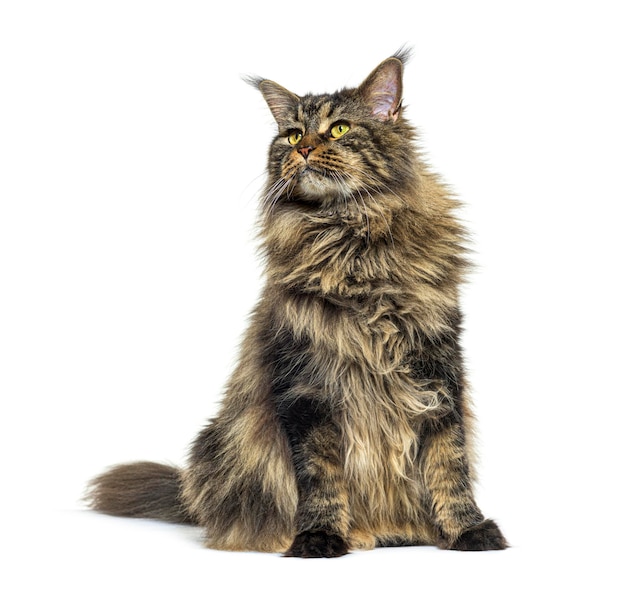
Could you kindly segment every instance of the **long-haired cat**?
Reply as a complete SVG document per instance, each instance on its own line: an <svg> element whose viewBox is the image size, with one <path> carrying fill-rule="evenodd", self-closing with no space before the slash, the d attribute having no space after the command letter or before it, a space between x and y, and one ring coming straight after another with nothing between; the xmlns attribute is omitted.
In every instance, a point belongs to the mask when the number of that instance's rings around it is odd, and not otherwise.
<svg viewBox="0 0 626 592"><path fill-rule="evenodd" d="M279 552L296 557L336 557L353 550L392 545L434 545L449 550L501 550L508 545L494 521L484 518L475 501L472 488L471 419L460 345L459 287L467 267L464 255L464 232L454 217L455 203L437 177L421 161L415 147L415 131L404 117L402 105L402 74L407 55L403 50L379 64L359 87L326 94L300 96L267 79L249 80L260 90L279 127L269 152L267 185L262 199L260 225L267 280L242 344L238 365L229 381L219 413L195 439L186 469L145 462L117 466L93 480L88 494L92 507L104 513L198 524L205 528L207 545L219 549Z"/></svg>

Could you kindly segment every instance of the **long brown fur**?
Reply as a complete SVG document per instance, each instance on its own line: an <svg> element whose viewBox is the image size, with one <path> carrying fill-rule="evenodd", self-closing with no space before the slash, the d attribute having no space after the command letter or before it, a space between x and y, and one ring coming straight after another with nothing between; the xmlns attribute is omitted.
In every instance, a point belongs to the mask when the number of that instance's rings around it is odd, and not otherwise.
<svg viewBox="0 0 626 592"><path fill-rule="evenodd" d="M359 87L330 94L299 96L270 81L258 78L251 81L261 91L279 127L270 149L267 186L261 205L260 227L266 266L266 284L243 341L239 362L228 384L220 411L199 435L192 447L188 466L180 471L151 463L124 465L94 479L90 492L92 507L106 513L193 522L205 527L208 546L220 549L282 552L292 557L339 556L351 549L390 545L433 544L443 548L470 550L503 549L507 543L493 521L484 519L473 498L471 460L471 419L460 346L459 288L468 264L464 257L464 232L453 215L457 204L437 177L426 168L414 146L415 132L404 116L402 106L402 73L407 54L400 52L381 63Z"/></svg>

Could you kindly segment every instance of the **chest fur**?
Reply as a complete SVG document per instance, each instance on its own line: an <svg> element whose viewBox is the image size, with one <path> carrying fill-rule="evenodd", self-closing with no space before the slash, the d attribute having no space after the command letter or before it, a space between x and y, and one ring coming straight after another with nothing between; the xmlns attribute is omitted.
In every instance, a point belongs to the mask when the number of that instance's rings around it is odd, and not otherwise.
<svg viewBox="0 0 626 592"><path fill-rule="evenodd" d="M278 324L298 340L307 344L307 374L315 383L313 390L323 397L330 397L340 428L346 475L364 491L375 483L406 483L412 480L413 463L419 443L417 438L418 426L425 415L437 415L445 405L447 394L437 380L417 375L413 362L419 358L424 347L449 329L450 311L456 307L456 280L424 249L410 247L414 243L385 236L377 242L356 234L346 225L326 225L308 233L306 226L298 242L283 243L274 251L269 269L270 297Z"/></svg>
<svg viewBox="0 0 626 592"><path fill-rule="evenodd" d="M290 294L274 300L280 307L283 327L298 340L306 343L306 374L308 383L316 395L330 401L340 428L346 472L356 482L392 481L397 478L410 480L411 462L416 452L418 427L422 418L438 414L446 403L446 393L439 381L416 374L414 362L419 356L427 338L415 317L416 311L401 311L380 301L378 307L347 308L332 303L327 299L305 294Z"/></svg>

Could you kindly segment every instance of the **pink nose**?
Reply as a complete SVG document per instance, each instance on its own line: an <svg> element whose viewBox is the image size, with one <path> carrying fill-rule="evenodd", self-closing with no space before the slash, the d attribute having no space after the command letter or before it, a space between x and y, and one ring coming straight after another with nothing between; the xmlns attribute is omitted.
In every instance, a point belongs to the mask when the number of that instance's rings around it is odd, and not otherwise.
<svg viewBox="0 0 626 592"><path fill-rule="evenodd" d="M311 146L306 146L299 148L298 151L305 159L307 159L309 154L314 148Z"/></svg>

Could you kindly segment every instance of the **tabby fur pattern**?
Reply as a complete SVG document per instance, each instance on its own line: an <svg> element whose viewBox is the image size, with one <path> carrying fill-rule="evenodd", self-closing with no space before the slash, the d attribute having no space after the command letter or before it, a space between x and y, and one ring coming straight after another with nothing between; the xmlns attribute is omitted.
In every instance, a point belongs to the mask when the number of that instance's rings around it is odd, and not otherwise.
<svg viewBox="0 0 626 592"><path fill-rule="evenodd" d="M508 545L494 521L484 518L474 499L471 444L472 418L465 381L460 336L459 289L467 269L465 235L454 214L457 204L435 174L428 169L415 146L416 133L403 114L401 77L408 53L401 51L381 63L359 87L328 94L299 96L266 79L249 79L264 97L279 127L270 148L267 185L261 201L260 232L266 268L266 283L243 340L238 363L228 383L219 413L195 439L186 469L146 462L117 466L92 481L88 496L92 507L104 513L199 524L205 529L207 546L218 549L266 551L301 557L336 557L353 550L395 545L436 545L444 549L475 550L503 549Z"/></svg>

